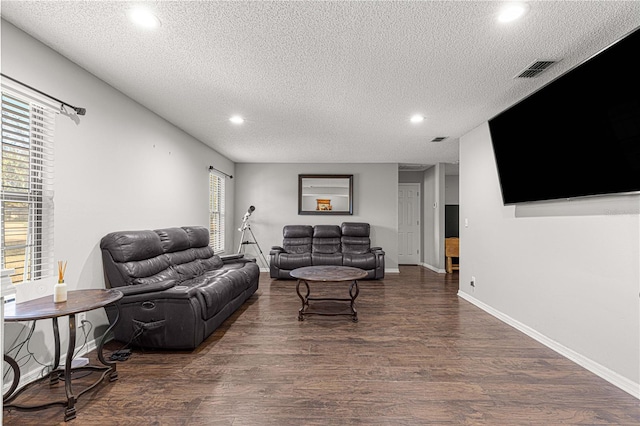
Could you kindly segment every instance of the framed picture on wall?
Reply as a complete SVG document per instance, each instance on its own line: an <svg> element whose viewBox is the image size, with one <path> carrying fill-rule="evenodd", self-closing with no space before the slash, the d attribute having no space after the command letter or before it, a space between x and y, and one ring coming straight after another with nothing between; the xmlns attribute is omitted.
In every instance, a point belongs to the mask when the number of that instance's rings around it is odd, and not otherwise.
<svg viewBox="0 0 640 426"><path fill-rule="evenodd" d="M316 175L304 174L300 174L298 180L298 214L331 215L353 215L353 175L315 174Z"/></svg>

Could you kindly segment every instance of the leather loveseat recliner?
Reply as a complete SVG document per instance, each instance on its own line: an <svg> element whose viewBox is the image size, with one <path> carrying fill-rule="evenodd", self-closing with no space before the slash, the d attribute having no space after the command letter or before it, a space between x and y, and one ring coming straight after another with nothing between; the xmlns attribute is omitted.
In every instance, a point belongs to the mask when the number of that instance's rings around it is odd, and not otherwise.
<svg viewBox="0 0 640 426"><path fill-rule="evenodd" d="M197 226L154 230L114 232L102 237L100 244L102 254L106 287L119 289L125 296L117 303L121 317L113 331L116 340L140 347L156 349L193 349L206 339L219 325L257 291L259 279L259 268L255 262L244 258L225 260L214 254L209 244L209 229ZM106 308L110 322L114 322L119 311L114 305Z"/></svg>
<svg viewBox="0 0 640 426"><path fill-rule="evenodd" d="M341 226L333 225L286 225L283 229L283 246L272 246L270 253L270 278L291 279L290 271L302 267L320 265L336 265L356 267L365 270L368 274L365 279L384 279L384 258L385 254L381 247L370 247L370 227L369 223L343 222Z"/></svg>

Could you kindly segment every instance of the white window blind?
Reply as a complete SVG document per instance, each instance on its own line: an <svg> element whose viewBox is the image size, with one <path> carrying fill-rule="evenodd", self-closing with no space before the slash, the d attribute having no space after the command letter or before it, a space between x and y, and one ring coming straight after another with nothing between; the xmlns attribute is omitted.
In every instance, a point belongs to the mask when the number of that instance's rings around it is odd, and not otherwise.
<svg viewBox="0 0 640 426"><path fill-rule="evenodd" d="M0 258L3 269L15 269L12 279L13 283L37 280L54 275L53 242L53 172L55 111L49 108L3 90L1 104L2 115L1 130L1 152L0 219L1 228L0 233L1 243Z"/></svg>
<svg viewBox="0 0 640 426"><path fill-rule="evenodd" d="M215 253L223 252L225 248L225 179L223 175L219 174L214 171L210 171L209 178L210 201L209 203L210 225L210 243Z"/></svg>

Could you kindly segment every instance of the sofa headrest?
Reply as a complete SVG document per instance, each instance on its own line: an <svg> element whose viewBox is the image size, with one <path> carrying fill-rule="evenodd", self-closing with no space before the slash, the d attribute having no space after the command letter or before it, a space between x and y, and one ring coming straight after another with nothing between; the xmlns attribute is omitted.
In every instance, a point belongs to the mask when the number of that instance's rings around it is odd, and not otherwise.
<svg viewBox="0 0 640 426"><path fill-rule="evenodd" d="M359 237L369 237L370 231L370 225L367 223L343 222L341 226L342 235L346 236Z"/></svg>
<svg viewBox="0 0 640 426"><path fill-rule="evenodd" d="M186 233L189 239L190 247L194 248L207 247L209 244L209 231L206 227L202 226L187 226L182 228Z"/></svg>
<svg viewBox="0 0 640 426"><path fill-rule="evenodd" d="M155 231L146 230L144 231L122 231L110 233L103 237L100 243L100 248L109 252L114 261L121 263L147 259L155 257L164 253L161 241L159 236Z"/></svg>
<svg viewBox="0 0 640 426"><path fill-rule="evenodd" d="M163 249L165 253L170 253L178 251L186 250L190 247L189 243L189 239L184 229L180 228L167 228L163 229L155 230L155 233L159 236Z"/></svg>
<svg viewBox="0 0 640 426"><path fill-rule="evenodd" d="M316 225L313 229L313 238L341 238L341 231L339 226L335 225Z"/></svg>
<svg viewBox="0 0 640 426"><path fill-rule="evenodd" d="M285 225L283 228L283 234L284 238L303 238L307 237L311 238L313 235L313 227L309 225Z"/></svg>

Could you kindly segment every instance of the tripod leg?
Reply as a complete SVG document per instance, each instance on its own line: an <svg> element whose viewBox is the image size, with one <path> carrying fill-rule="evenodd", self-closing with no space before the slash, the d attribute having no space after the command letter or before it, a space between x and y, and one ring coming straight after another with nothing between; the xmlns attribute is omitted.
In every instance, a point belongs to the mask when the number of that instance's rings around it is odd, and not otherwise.
<svg viewBox="0 0 640 426"><path fill-rule="evenodd" d="M255 243L257 248L265 263L265 267L269 268L269 264L260 247L250 227L249 230Z"/></svg>
<svg viewBox="0 0 640 426"><path fill-rule="evenodd" d="M237 253L239 254L242 253L243 242L244 240L246 228L243 227L241 236L240 241L240 242Z"/></svg>

